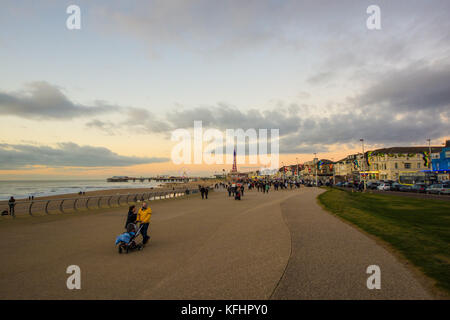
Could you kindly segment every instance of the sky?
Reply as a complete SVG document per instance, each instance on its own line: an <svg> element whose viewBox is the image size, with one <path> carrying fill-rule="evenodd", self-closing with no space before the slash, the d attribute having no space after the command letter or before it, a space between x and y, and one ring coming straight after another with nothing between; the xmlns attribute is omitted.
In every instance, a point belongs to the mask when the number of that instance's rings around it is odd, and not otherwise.
<svg viewBox="0 0 450 320"><path fill-rule="evenodd" d="M279 129L280 165L312 160L315 152L319 158L338 160L349 154L361 151L360 139L364 139L365 150L394 146L426 145L428 137L437 147L450 137L450 2L445 0L369 1L232 0L82 1L0 1L0 180L54 178L103 178L114 175L145 176L172 174L206 175L232 168L227 164L174 164L170 156L175 144L170 135L177 129L192 129L195 121L202 121L204 129ZM81 30L69 30L66 25L68 5L80 6ZM370 15L365 10L374 3L380 7L381 30L368 30L366 23ZM241 164L243 171L257 168L261 165Z"/></svg>

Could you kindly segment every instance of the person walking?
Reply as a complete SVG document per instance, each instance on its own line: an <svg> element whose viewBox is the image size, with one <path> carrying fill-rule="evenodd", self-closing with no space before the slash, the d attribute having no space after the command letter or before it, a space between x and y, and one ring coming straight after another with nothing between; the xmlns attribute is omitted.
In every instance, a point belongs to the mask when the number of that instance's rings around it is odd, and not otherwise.
<svg viewBox="0 0 450 320"><path fill-rule="evenodd" d="M204 194L206 199L208 199L208 197L209 187L205 187L204 190Z"/></svg>
<svg viewBox="0 0 450 320"><path fill-rule="evenodd" d="M205 188L202 186L200 189L202 199L204 199L205 195Z"/></svg>
<svg viewBox="0 0 450 320"><path fill-rule="evenodd" d="M15 217L15 209L16 201L13 196L11 196L8 202L9 210L9 212L11 216Z"/></svg>
<svg viewBox="0 0 450 320"><path fill-rule="evenodd" d="M129 208L125 225L125 229L127 229L127 226L131 223L135 224L134 223L136 222L137 218L136 208L135 205L131 205Z"/></svg>
<svg viewBox="0 0 450 320"><path fill-rule="evenodd" d="M146 202L143 202L142 206L139 210L138 212L136 221L140 223L141 225L141 232L143 239L143 246L147 243L150 238L147 233L148 233L148 229L152 212L151 208L148 206Z"/></svg>

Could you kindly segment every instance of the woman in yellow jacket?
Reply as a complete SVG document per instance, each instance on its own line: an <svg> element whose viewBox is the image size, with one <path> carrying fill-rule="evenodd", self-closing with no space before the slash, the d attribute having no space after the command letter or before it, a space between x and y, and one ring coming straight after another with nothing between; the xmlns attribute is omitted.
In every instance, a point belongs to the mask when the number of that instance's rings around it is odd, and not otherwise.
<svg viewBox="0 0 450 320"><path fill-rule="evenodd" d="M150 220L152 211L150 207L144 202L138 212L136 221L141 223L141 233L143 237L143 244L145 245L148 241L150 238L147 234Z"/></svg>

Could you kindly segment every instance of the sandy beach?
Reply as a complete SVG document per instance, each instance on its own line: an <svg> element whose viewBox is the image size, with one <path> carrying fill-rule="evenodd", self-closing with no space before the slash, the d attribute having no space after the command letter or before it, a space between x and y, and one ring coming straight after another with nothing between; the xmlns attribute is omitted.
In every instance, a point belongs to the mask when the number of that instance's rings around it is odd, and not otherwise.
<svg viewBox="0 0 450 320"><path fill-rule="evenodd" d="M33 198L36 201L41 200L64 199L68 199L84 197L97 196L119 195L123 195L155 191L184 190L188 188L195 188L199 185L205 186L209 186L214 185L215 181L211 180L209 181L200 181L177 183L163 183L157 187L147 188L136 188L110 189L90 191L85 192L82 196L77 193L70 193L57 195L38 197ZM7 205L8 200L2 200L0 203L0 208L5 205ZM28 202L28 199L16 199L17 202Z"/></svg>

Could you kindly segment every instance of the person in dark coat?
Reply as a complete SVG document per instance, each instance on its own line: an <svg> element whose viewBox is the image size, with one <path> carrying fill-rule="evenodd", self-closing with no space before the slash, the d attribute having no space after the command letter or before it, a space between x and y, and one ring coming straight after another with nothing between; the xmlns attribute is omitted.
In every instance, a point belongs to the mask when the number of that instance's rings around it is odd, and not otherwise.
<svg viewBox="0 0 450 320"><path fill-rule="evenodd" d="M131 205L129 208L129 209L125 226L126 230L129 223L135 223L137 218L136 208L135 205Z"/></svg>
<svg viewBox="0 0 450 320"><path fill-rule="evenodd" d="M208 200L208 197L209 187L205 187L204 190L206 200L207 198Z"/></svg>
<svg viewBox="0 0 450 320"><path fill-rule="evenodd" d="M200 191L202 199L204 199L205 195L205 188L202 186L200 189Z"/></svg>
<svg viewBox="0 0 450 320"><path fill-rule="evenodd" d="M16 202L13 196L11 196L8 202L9 210L9 212L11 216L15 216L15 208Z"/></svg>

